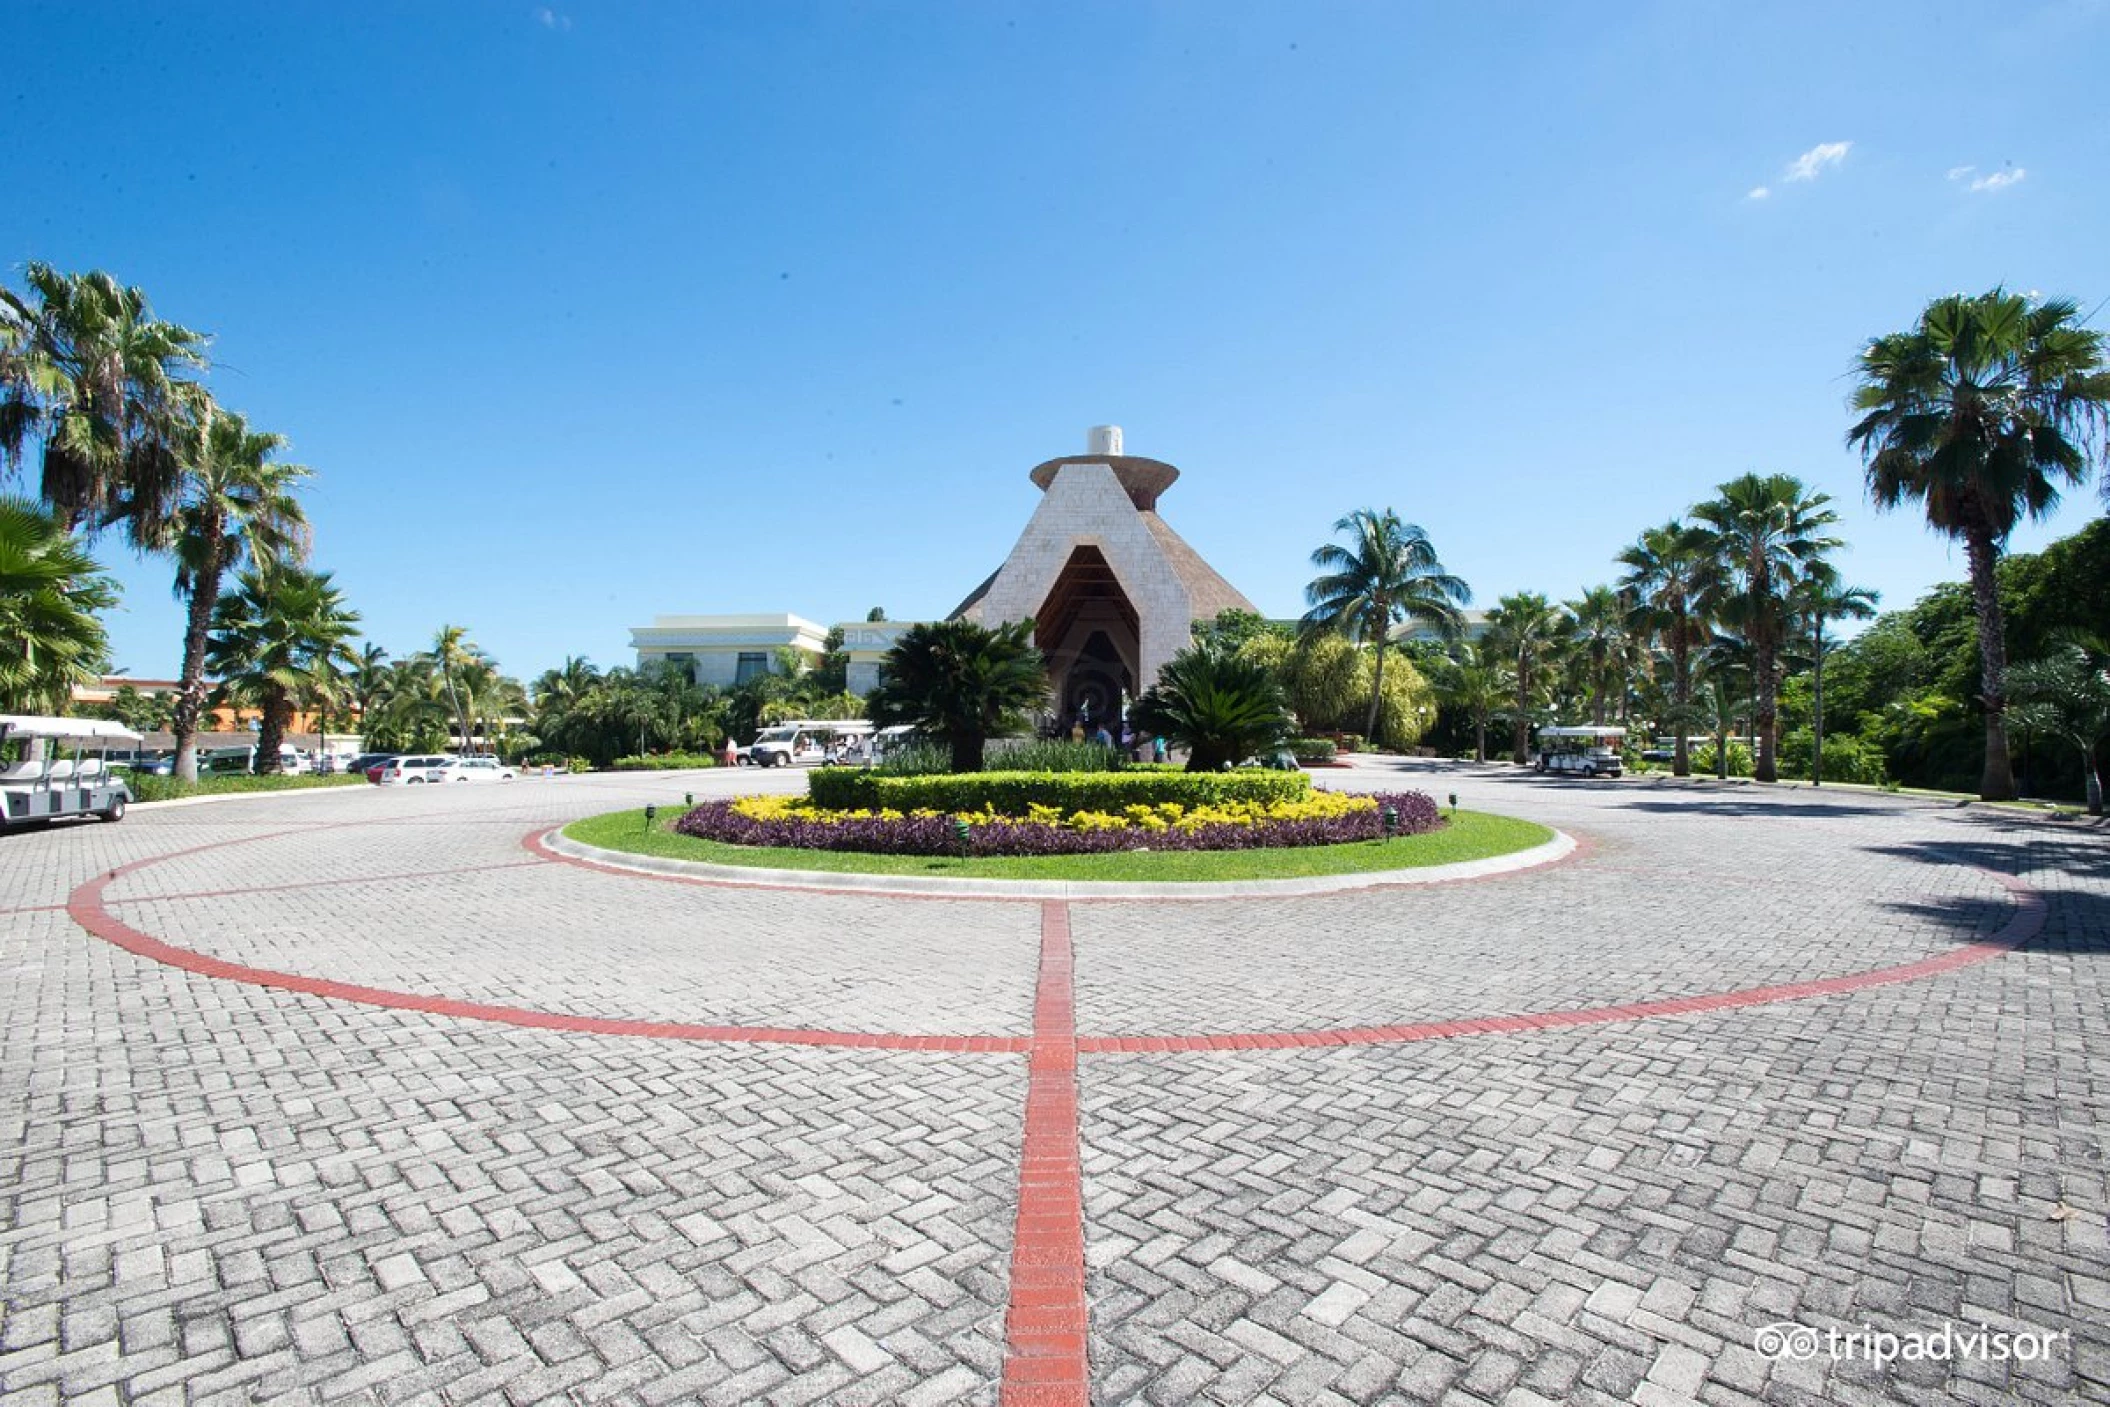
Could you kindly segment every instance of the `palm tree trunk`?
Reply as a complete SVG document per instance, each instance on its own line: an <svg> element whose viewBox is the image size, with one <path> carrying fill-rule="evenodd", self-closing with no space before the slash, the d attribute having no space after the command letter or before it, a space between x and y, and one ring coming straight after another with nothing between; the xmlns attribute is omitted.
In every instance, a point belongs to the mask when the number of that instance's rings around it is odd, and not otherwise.
<svg viewBox="0 0 2110 1407"><path fill-rule="evenodd" d="M1778 781L1776 737L1778 681L1776 675L1777 648L1768 640L1760 645L1757 654L1758 675L1754 699L1754 729L1757 754L1754 760L1754 777L1756 781L1769 783Z"/></svg>
<svg viewBox="0 0 2110 1407"><path fill-rule="evenodd" d="M1530 694L1529 670L1524 657L1521 653L1519 659L1517 706L1512 728L1513 754L1513 765L1524 765L1527 760L1527 747L1529 727L1528 716L1528 702Z"/></svg>
<svg viewBox="0 0 2110 1407"><path fill-rule="evenodd" d="M1386 644L1381 626L1375 645L1375 662L1373 692L1366 722L1365 737L1374 744L1378 743L1377 728L1382 696L1382 679Z"/></svg>
<svg viewBox="0 0 2110 1407"><path fill-rule="evenodd" d="M1812 787L1821 787L1822 779L1823 734L1823 616L1817 618L1816 629L1813 638L1813 732Z"/></svg>
<svg viewBox="0 0 2110 1407"><path fill-rule="evenodd" d="M2083 764L2087 810L2091 816L2101 816L2104 811L2104 800L2097 749L2092 743L2083 748Z"/></svg>
<svg viewBox="0 0 2110 1407"><path fill-rule="evenodd" d="M2004 616L1998 595L1996 568L1999 550L1993 534L1973 505L1965 525L1966 548L1977 617L1981 664L1981 699L1985 710L1986 738L1980 797L1988 801L2016 799L2016 792L2005 724L2005 664Z"/></svg>
<svg viewBox="0 0 2110 1407"><path fill-rule="evenodd" d="M1476 761L1483 765L1487 760L1486 738L1487 730L1487 719L1484 713L1476 717Z"/></svg>
<svg viewBox="0 0 2110 1407"><path fill-rule="evenodd" d="M979 736L963 734L954 734L951 739L951 766L954 773L977 772L983 769L984 740Z"/></svg>
<svg viewBox="0 0 2110 1407"><path fill-rule="evenodd" d="M262 712L253 771L259 775L277 774L281 769L280 749L284 738L288 700L283 688L272 684L263 691Z"/></svg>
<svg viewBox="0 0 2110 1407"><path fill-rule="evenodd" d="M197 779L196 736L205 698L204 661L211 620L220 590L223 530L217 522L207 525L206 566L193 581L179 685L171 723L177 746L172 773L178 780L194 783Z"/></svg>
<svg viewBox="0 0 2110 1407"><path fill-rule="evenodd" d="M1673 770L1676 777L1689 777L1691 768L1688 713L1690 698L1689 644L1682 620L1673 641L1674 692L1677 709Z"/></svg>

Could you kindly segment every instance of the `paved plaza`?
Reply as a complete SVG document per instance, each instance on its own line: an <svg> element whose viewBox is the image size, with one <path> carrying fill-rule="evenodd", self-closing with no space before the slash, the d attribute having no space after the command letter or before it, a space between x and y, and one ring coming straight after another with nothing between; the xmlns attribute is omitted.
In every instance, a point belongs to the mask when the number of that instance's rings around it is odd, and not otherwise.
<svg viewBox="0 0 2110 1407"><path fill-rule="evenodd" d="M1216 901L955 899L733 887L600 869L549 855L533 839L578 815L803 779L782 773L568 778L489 787L369 788L138 810L126 821L0 837L0 1407L37 1403L1423 1403L2067 1403L2110 1401L2110 836L2081 824L1855 792L1544 780L1504 768L1365 762L1325 785L1410 786L1562 828L1580 847L1557 865L1456 884ZM1947 1333L1946 1352L1906 1356L1896 1342Z"/></svg>

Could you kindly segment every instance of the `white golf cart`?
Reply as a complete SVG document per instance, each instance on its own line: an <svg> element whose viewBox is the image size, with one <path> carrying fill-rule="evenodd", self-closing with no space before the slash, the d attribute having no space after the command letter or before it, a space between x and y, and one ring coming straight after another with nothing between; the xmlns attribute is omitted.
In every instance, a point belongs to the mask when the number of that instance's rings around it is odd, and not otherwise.
<svg viewBox="0 0 2110 1407"><path fill-rule="evenodd" d="M111 749L137 749L143 736L113 721L33 716L0 716L0 829L71 816L95 815L112 822L122 819L131 794L121 771L113 770L107 755Z"/></svg>
<svg viewBox="0 0 2110 1407"><path fill-rule="evenodd" d="M1571 727L1543 727L1538 730L1538 751L1537 770L1542 772L1595 777L1601 776L1620 777L1623 769L1622 748L1626 734L1625 728L1605 726L1575 726Z"/></svg>

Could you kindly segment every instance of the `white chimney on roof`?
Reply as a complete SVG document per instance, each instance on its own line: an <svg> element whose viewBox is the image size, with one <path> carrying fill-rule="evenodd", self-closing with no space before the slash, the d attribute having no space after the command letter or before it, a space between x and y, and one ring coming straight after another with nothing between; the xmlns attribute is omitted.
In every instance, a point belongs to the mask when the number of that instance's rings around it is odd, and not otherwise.
<svg viewBox="0 0 2110 1407"><path fill-rule="evenodd" d="M1088 432L1087 455L1118 457L1123 455L1122 428L1117 425L1101 425L1091 427Z"/></svg>

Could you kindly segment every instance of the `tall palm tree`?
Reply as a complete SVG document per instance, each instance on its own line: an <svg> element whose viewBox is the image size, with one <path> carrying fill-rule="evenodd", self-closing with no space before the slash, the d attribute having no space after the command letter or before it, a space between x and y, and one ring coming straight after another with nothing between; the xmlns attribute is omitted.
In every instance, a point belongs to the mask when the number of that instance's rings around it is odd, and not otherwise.
<svg viewBox="0 0 2110 1407"><path fill-rule="evenodd" d="M107 662L107 638L99 613L117 604L118 590L78 539L65 530L55 514L24 498L0 498L0 712L55 713L64 711L73 686L93 679Z"/></svg>
<svg viewBox="0 0 2110 1407"><path fill-rule="evenodd" d="M1492 720L1511 702L1513 678L1500 655L1461 640L1452 646L1447 667L1439 667L1433 681L1441 703L1460 710L1471 720L1475 733L1475 758L1480 764L1487 761L1487 731Z"/></svg>
<svg viewBox="0 0 2110 1407"><path fill-rule="evenodd" d="M279 435L251 430L244 418L203 401L193 428L173 518L176 595L188 604L186 632L172 726L176 741L175 776L187 781L196 780L196 733L206 694L205 659L207 638L226 574L246 562L267 570L306 558L310 527L293 491L311 475L307 468L275 459L287 442Z"/></svg>
<svg viewBox="0 0 2110 1407"><path fill-rule="evenodd" d="M358 613L348 610L329 573L290 567L268 572L253 568L238 575L238 591L221 599L208 649L208 665L220 680L219 697L259 708L261 718L254 769L261 774L278 771L281 747L295 702L311 689L325 659L347 669L358 663L349 642L357 636Z"/></svg>
<svg viewBox="0 0 2110 1407"><path fill-rule="evenodd" d="M980 771L987 739L1023 729L1032 713L1045 705L1049 685L1044 659L1034 643L1031 618L991 628L960 619L917 625L904 632L884 658L880 684L867 701L875 725L914 724L949 744L954 772Z"/></svg>
<svg viewBox="0 0 2110 1407"><path fill-rule="evenodd" d="M1333 631L1369 645L1376 652L1373 685L1364 734L1375 739L1382 695L1385 654L1393 627L1411 621L1434 627L1446 639L1456 637L1464 622L1460 608L1471 601L1470 589L1462 579L1447 573L1425 531L1387 510L1358 509L1335 523L1334 532L1350 537L1347 546L1330 542L1313 551L1310 562L1324 573L1306 587L1309 608L1300 625L1308 633Z"/></svg>
<svg viewBox="0 0 2110 1407"><path fill-rule="evenodd" d="M1710 531L1725 572L1708 602L1710 613L1741 635L1753 650L1756 754L1753 777L1762 782L1777 781L1777 705L1780 663L1793 624L1787 602L1791 588L1810 566L1843 543L1822 531L1838 520L1827 494L1810 492L1794 475L1750 473L1718 486L1716 498L1694 507L1693 517Z"/></svg>
<svg viewBox="0 0 2110 1407"><path fill-rule="evenodd" d="M1566 614L1556 609L1542 593L1518 593L1502 597L1488 615L1488 630L1482 648L1502 655L1506 665L1514 671L1515 707L1512 717L1513 763L1521 765L1527 761L1533 702L1545 688L1547 676L1567 631Z"/></svg>
<svg viewBox="0 0 2110 1407"><path fill-rule="evenodd" d="M459 727L460 749L465 755L471 750L473 697L467 694L460 676L467 667L483 657L479 648L467 638L467 628L444 624L436 634L432 653L443 681Z"/></svg>
<svg viewBox="0 0 2110 1407"><path fill-rule="evenodd" d="M386 694L389 680L388 651L371 641L361 647L351 674L350 700L363 729L368 719L374 715Z"/></svg>
<svg viewBox="0 0 2110 1407"><path fill-rule="evenodd" d="M122 523L133 545L157 551L165 542L182 472L181 445L186 408L199 389L185 374L206 367L205 336L155 317L144 293L103 273L66 274L34 261L24 271L31 299L11 297L0 319L6 350L0 357L0 460L18 469L32 441L41 448L40 491L68 528Z"/></svg>
<svg viewBox="0 0 2110 1407"><path fill-rule="evenodd" d="M1812 786L1821 786L1824 730L1823 670L1826 659L1834 646L1825 633L1831 621L1873 618L1880 599L1879 593L1867 588L1843 586L1836 579L1836 573L1826 570L1807 573L1792 592L1791 607L1807 628L1812 668L1813 726Z"/></svg>
<svg viewBox="0 0 2110 1407"><path fill-rule="evenodd" d="M2105 372L2103 334L2080 326L2076 305L2063 299L2036 303L1998 288L1976 297L1953 295L1933 300L1911 330L1877 337L1860 354L1853 408L1862 413L1846 440L1863 454L1871 497L1879 508L1891 509L1908 500L1921 504L1932 528L1965 544L1977 620L1986 742L1980 794L1986 800L2012 799L2016 793L2006 734L2006 645L1996 566L2012 529L2024 518L2041 518L2056 505L2061 488L2086 481L2090 445L2110 419L2110 372Z"/></svg>
<svg viewBox="0 0 2110 1407"><path fill-rule="evenodd" d="M1676 519L1644 531L1636 542L1621 552L1617 560L1628 569L1620 584L1637 598L1636 618L1641 627L1667 646L1672 662L1673 706L1670 720L1675 736L1673 771L1677 777L1690 776L1690 731L1694 720L1692 690L1692 651L1706 642L1708 618L1702 603L1715 594L1720 565L1708 530Z"/></svg>
<svg viewBox="0 0 2110 1407"><path fill-rule="evenodd" d="M1573 641L1584 664L1591 691L1592 725L1605 726L1607 719L1608 690L1615 671L1622 675L1620 693L1622 701L1626 692L1624 675L1630 640L1629 603L1609 585L1589 588L1579 600L1567 603Z"/></svg>

